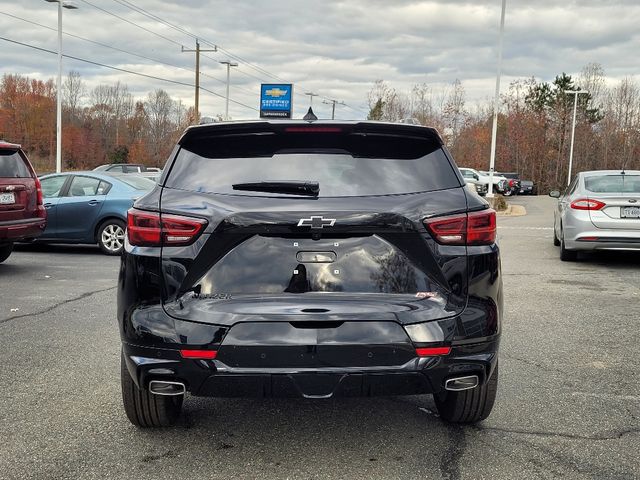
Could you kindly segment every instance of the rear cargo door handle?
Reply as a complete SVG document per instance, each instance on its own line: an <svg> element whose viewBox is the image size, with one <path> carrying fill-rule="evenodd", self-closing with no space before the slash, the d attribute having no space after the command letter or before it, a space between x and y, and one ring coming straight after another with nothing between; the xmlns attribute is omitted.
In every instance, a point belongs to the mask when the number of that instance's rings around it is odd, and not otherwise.
<svg viewBox="0 0 640 480"><path fill-rule="evenodd" d="M51 203L45 203L44 205L45 209L49 209L53 207L54 205Z"/></svg>
<svg viewBox="0 0 640 480"><path fill-rule="evenodd" d="M96 200L92 200L87 203L92 206L93 206L97 205L101 203L101 201Z"/></svg>

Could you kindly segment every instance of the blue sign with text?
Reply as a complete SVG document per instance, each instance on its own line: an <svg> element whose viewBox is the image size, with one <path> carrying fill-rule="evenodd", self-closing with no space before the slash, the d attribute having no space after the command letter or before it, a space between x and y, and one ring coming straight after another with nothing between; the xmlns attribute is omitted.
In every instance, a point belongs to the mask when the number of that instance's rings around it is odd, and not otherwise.
<svg viewBox="0 0 640 480"><path fill-rule="evenodd" d="M292 96L293 84L262 84L261 87L260 114L260 118L291 118L292 110Z"/></svg>

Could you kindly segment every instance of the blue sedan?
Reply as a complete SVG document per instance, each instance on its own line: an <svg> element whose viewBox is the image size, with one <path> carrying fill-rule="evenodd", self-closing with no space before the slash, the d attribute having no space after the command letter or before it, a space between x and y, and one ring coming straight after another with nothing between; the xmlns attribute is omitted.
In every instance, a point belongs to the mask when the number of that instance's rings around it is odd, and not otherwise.
<svg viewBox="0 0 640 480"><path fill-rule="evenodd" d="M154 181L132 174L109 174L91 171L89 172L71 172L46 175L40 178L44 199L44 205L47 210L47 227L38 241L49 243L70 243L97 244L104 253L110 255L120 255L124 245L127 211L136 199L144 195L156 185Z"/></svg>

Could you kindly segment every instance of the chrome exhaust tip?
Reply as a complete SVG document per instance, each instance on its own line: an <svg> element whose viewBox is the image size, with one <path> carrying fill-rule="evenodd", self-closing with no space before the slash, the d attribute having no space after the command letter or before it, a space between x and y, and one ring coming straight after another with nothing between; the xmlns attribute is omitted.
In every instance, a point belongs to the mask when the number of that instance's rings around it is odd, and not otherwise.
<svg viewBox="0 0 640 480"><path fill-rule="evenodd" d="M173 396L185 394L186 388L184 384L179 382L153 380L149 382L149 391L154 394L157 395Z"/></svg>
<svg viewBox="0 0 640 480"><path fill-rule="evenodd" d="M445 389L449 391L461 391L471 389L477 387L479 384L479 379L477 375L473 375L471 376L457 377L449 379L445 382Z"/></svg>

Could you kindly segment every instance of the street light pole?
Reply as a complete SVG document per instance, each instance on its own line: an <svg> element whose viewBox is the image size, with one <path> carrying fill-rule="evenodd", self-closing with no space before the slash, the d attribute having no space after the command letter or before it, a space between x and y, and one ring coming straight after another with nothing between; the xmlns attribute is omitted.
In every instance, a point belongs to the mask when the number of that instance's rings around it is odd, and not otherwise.
<svg viewBox="0 0 640 480"><path fill-rule="evenodd" d="M230 85L230 71L231 67L237 67L239 63L227 61L220 61L220 63L226 65L227 69L226 90L226 97L225 116L225 120L229 121L229 107Z"/></svg>
<svg viewBox="0 0 640 480"><path fill-rule="evenodd" d="M78 7L71 3L65 2L61 0L44 0L50 3L58 3L58 70L56 84L56 173L60 173L62 170L62 109L61 105L62 93L62 83L61 79L62 75L62 8L71 9L77 9Z"/></svg>
<svg viewBox="0 0 640 480"><path fill-rule="evenodd" d="M310 97L310 107L312 108L313 101L313 97L315 96L319 96L318 94L311 92L305 92L305 96L306 95Z"/></svg>
<svg viewBox="0 0 640 480"><path fill-rule="evenodd" d="M491 198L494 196L493 191L493 183L495 163L496 142L497 132L497 126L499 103L502 58L503 42L504 29L506 5L506 0L502 0L502 5L500 27L498 53L498 60L496 81L493 118L490 163L489 175L490 179L489 181L487 197Z"/></svg>
<svg viewBox="0 0 640 480"><path fill-rule="evenodd" d="M570 147L569 167L567 181L567 185L569 185L571 181L571 175L573 159L574 142L576 122L577 108L577 102L579 94L588 94L589 92L585 90L580 90L576 91L572 90L565 90L564 93L567 94L574 94L574 107L573 112L572 131Z"/></svg>

